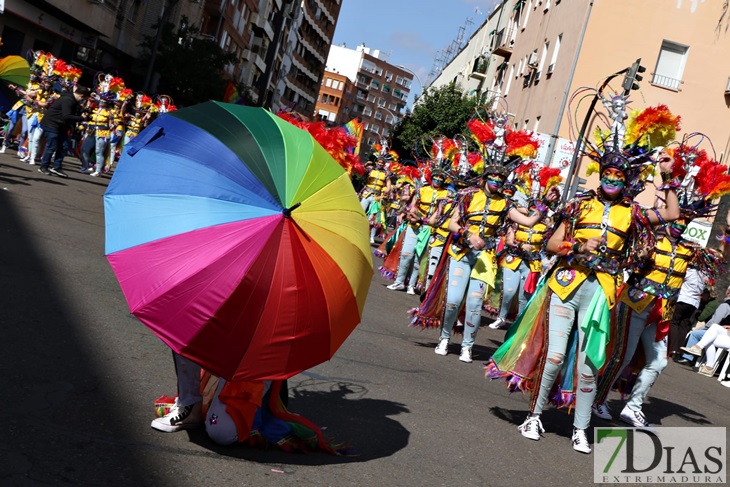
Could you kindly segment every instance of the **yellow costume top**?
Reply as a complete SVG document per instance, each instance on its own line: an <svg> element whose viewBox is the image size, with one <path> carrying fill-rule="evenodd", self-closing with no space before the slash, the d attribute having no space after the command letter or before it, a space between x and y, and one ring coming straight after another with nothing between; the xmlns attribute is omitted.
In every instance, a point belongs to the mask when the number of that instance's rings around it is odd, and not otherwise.
<svg viewBox="0 0 730 487"><path fill-rule="evenodd" d="M439 221L435 227L430 238L429 243L429 247L439 247L444 246L449 235L451 233L448 227L451 216L455 207L455 203L452 197L448 197L437 200L436 205Z"/></svg>
<svg viewBox="0 0 730 487"><path fill-rule="evenodd" d="M417 214L420 219L428 218L432 215L436 208L436 201L447 196L448 192L446 189L442 188L437 189L430 185L421 188L418 193L414 206ZM421 227L422 223L420 222L409 222L409 224L412 228L417 229Z"/></svg>
<svg viewBox="0 0 730 487"><path fill-rule="evenodd" d="M566 240L571 238L577 243L584 243L591 238L601 238L607 243L595 251L583 255L579 254L574 255L570 263L566 257L561 258L548 281L548 287L563 300L567 299L571 294L591 273L595 274L604 292L609 308L613 308L616 302L616 290L622 281L622 267L625 262L624 246L633 222L633 208L631 203L623 200L607 205L596 196L578 202L577 216L572 223L572 233L566 235Z"/></svg>
<svg viewBox="0 0 730 487"><path fill-rule="evenodd" d="M510 206L508 200L504 198L501 194L493 194L487 195L482 189L474 193L465 211L461 216L461 221L468 231L479 236L483 239L487 240L487 245L484 249L492 249L496 248L496 231L503 223ZM458 261L471 250L461 242L463 241L456 242L451 245L448 251L450 255Z"/></svg>
<svg viewBox="0 0 730 487"><path fill-rule="evenodd" d="M96 137L108 137L110 134L109 124L111 115L111 111L105 108L98 108L93 111L89 119L88 124L89 128L96 129Z"/></svg>
<svg viewBox="0 0 730 487"><path fill-rule="evenodd" d="M385 171L377 169L372 169L368 174L367 180L364 187L361 192L363 198L370 196L370 195L379 196L382 192L386 184L387 174Z"/></svg>
<svg viewBox="0 0 730 487"><path fill-rule="evenodd" d="M516 248L508 247L507 254L502 262L502 266L508 269L513 270L517 269L522 261L526 260L530 268L530 272L542 272L542 259L540 252L545 242L545 236L547 232L547 227L543 222L539 222L532 227L528 227L521 225L517 225L515 233L515 238ZM533 251L527 252L520 249L521 244L528 244L534 247Z"/></svg>
<svg viewBox="0 0 730 487"><path fill-rule="evenodd" d="M687 246L682 242L672 242L668 237L664 237L656 243L651 262L643 272L632 275L629 284L621 293L620 300L637 312L641 312L658 297L674 301L677 297L685 276L688 266L694 255L694 249Z"/></svg>

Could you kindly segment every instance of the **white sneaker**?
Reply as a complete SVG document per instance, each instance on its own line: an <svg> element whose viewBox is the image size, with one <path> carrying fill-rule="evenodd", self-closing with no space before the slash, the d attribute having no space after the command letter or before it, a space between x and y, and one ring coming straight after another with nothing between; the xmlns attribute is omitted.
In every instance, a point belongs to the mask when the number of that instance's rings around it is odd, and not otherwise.
<svg viewBox="0 0 730 487"><path fill-rule="evenodd" d="M720 381L720 383L722 386L730 388L730 380L723 380L725 381Z"/></svg>
<svg viewBox="0 0 730 487"><path fill-rule="evenodd" d="M608 406L604 403L594 403L592 406L592 411L593 415L601 419L608 420L612 420L611 412Z"/></svg>
<svg viewBox="0 0 730 487"><path fill-rule="evenodd" d="M29 160L27 161L29 165L34 165L36 164L35 160Z"/></svg>
<svg viewBox="0 0 730 487"><path fill-rule="evenodd" d="M573 433L572 438L573 449L579 452L587 454L591 454L591 447L586 435L585 430L575 428Z"/></svg>
<svg viewBox="0 0 730 487"><path fill-rule="evenodd" d="M416 294L414 286L408 286L407 290L407 294L411 295L415 295Z"/></svg>
<svg viewBox="0 0 730 487"><path fill-rule="evenodd" d="M93 177L98 177L100 173L97 171L95 171L89 174L89 175Z"/></svg>
<svg viewBox="0 0 730 487"><path fill-rule="evenodd" d="M7 147L3 145L3 146L0 147L0 154L6 152Z"/></svg>
<svg viewBox="0 0 730 487"><path fill-rule="evenodd" d="M20 157L20 162L28 162L30 159L30 155L26 155L21 158Z"/></svg>
<svg viewBox="0 0 730 487"><path fill-rule="evenodd" d="M492 329L499 329L507 326L506 319L505 321L502 317L498 318L490 324L487 326Z"/></svg>
<svg viewBox="0 0 730 487"><path fill-rule="evenodd" d="M162 417L154 419L151 424L152 428L165 432L174 432L183 429L195 428L203 425L202 410L202 404L199 402L193 405L183 406L178 406L178 398L176 398L175 403L168 414Z"/></svg>
<svg viewBox="0 0 730 487"><path fill-rule="evenodd" d="M387 286L386 285L387 289L392 290L401 291L405 289L405 285L402 283L397 283L397 282Z"/></svg>
<svg viewBox="0 0 730 487"><path fill-rule="evenodd" d="M645 418L642 411L634 411L630 409L626 405L623 409L620 414L620 419L624 422L638 428L652 428L652 426Z"/></svg>
<svg viewBox="0 0 730 487"><path fill-rule="evenodd" d="M461 349L461 354L460 352L459 360L466 363L471 363L472 361L472 351L471 347L464 347L464 345Z"/></svg>
<svg viewBox="0 0 730 487"><path fill-rule="evenodd" d="M544 429L539 416L533 417L529 415L528 416L524 423L518 427L518 429L522 435L527 438L535 441L539 440L542 433L544 433Z"/></svg>
<svg viewBox="0 0 730 487"><path fill-rule="evenodd" d="M374 238L370 238L370 244L375 244L375 242Z"/></svg>
<svg viewBox="0 0 730 487"><path fill-rule="evenodd" d="M448 353L448 348L449 340L447 339L440 339L438 344L434 351L437 355L446 356Z"/></svg>

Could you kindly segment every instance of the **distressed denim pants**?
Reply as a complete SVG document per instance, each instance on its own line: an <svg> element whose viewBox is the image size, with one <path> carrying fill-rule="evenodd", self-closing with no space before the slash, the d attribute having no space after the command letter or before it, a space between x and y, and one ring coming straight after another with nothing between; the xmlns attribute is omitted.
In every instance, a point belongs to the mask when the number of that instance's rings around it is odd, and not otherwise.
<svg viewBox="0 0 730 487"><path fill-rule="evenodd" d="M481 320L482 306L487 283L470 277L471 272L481 251L472 250L459 261L450 256L446 306L440 339L449 339L454 325L458 317L458 312L466 295L465 310L466 320L463 339L461 346L470 348L473 346Z"/></svg>

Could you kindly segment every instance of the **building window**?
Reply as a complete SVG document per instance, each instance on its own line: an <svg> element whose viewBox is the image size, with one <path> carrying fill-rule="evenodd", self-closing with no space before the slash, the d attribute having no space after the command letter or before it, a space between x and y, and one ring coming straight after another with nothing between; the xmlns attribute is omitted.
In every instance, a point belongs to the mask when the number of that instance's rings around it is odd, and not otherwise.
<svg viewBox="0 0 730 487"><path fill-rule="evenodd" d="M327 87L331 87L332 85L332 79L330 78L326 78L325 85Z"/></svg>
<svg viewBox="0 0 730 487"><path fill-rule="evenodd" d="M367 101L373 103L374 103L376 99L375 95L371 94L369 94L367 98Z"/></svg>
<svg viewBox="0 0 730 487"><path fill-rule="evenodd" d="M549 49L549 42L545 41L540 60L538 68L538 73L536 74L536 78L540 77L543 71Z"/></svg>
<svg viewBox="0 0 730 487"><path fill-rule="evenodd" d="M391 110L395 110L397 109L397 105L394 103L390 103L389 108Z"/></svg>
<svg viewBox="0 0 730 487"><path fill-rule="evenodd" d="M548 69L547 74L551 74L555 67L560 49L561 45L562 37L562 33L557 36L555 43L554 49Z"/></svg>
<svg viewBox="0 0 730 487"><path fill-rule="evenodd" d="M373 137L369 137L367 140L367 144L370 146L372 146L375 142L375 138ZM367 130L367 128L364 129Z"/></svg>
<svg viewBox="0 0 730 487"><path fill-rule="evenodd" d="M386 106L386 100L384 98L380 98L378 102L378 107L382 108Z"/></svg>
<svg viewBox="0 0 730 487"><path fill-rule="evenodd" d="M533 129L533 132L537 132L539 127L541 117L539 115L536 119Z"/></svg>
<svg viewBox="0 0 730 487"><path fill-rule="evenodd" d="M393 120L394 120L393 116L389 114L388 116L387 114L385 121L389 124L393 124Z"/></svg>
<svg viewBox="0 0 730 487"><path fill-rule="evenodd" d="M663 40L661 48L652 80L652 84L678 91L685 66L689 47L665 40Z"/></svg>
<svg viewBox="0 0 730 487"><path fill-rule="evenodd" d="M372 115L372 109L369 107L365 107L363 111L363 115L368 116L368 117Z"/></svg>
<svg viewBox="0 0 730 487"><path fill-rule="evenodd" d="M386 82L390 82L391 81L393 77L393 73L386 71L385 76L385 80Z"/></svg>
<svg viewBox="0 0 730 487"><path fill-rule="evenodd" d="M371 131L377 134L378 132L379 134L380 127L377 125L373 124L371 127Z"/></svg>
<svg viewBox="0 0 730 487"><path fill-rule="evenodd" d="M327 101L327 96L328 95L324 94L323 93L321 101L322 103L326 103Z"/></svg>
<svg viewBox="0 0 730 487"><path fill-rule="evenodd" d="M381 112L377 111L379 112L375 112L374 118L377 120L382 120L383 117L382 116Z"/></svg>
<svg viewBox="0 0 730 487"><path fill-rule="evenodd" d="M364 126L364 130L366 131L369 130L370 124L369 122L365 122Z"/></svg>

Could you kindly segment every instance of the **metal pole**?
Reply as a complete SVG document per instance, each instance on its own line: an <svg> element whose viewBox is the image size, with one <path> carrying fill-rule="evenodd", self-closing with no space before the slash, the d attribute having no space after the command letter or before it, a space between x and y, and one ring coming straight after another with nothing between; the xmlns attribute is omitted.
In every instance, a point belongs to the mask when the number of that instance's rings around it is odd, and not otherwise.
<svg viewBox="0 0 730 487"><path fill-rule="evenodd" d="M163 9L162 14L159 19L157 31L155 38L145 79L143 91L147 93L150 91L150 85L152 76L154 71L154 67L162 35L162 31L170 16L171 10L178 2L178 0L169 0L169 5L165 7L166 0L163 0Z"/></svg>

